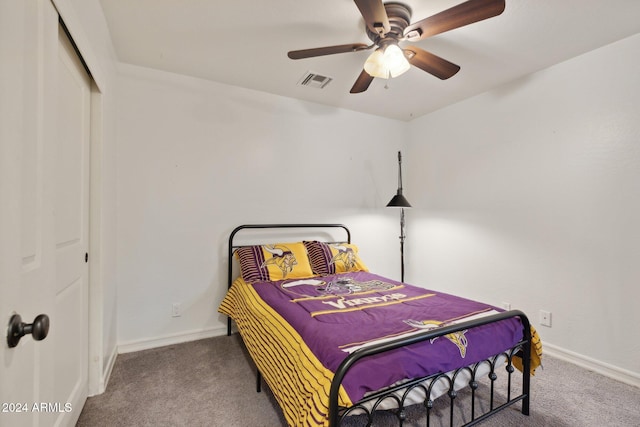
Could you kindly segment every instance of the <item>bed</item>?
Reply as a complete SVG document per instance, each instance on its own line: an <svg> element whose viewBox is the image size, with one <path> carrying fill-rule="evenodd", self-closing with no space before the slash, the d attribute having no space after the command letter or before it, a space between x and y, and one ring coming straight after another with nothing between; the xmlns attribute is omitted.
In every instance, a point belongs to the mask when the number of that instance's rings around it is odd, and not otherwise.
<svg viewBox="0 0 640 427"><path fill-rule="evenodd" d="M473 425L520 401L522 414L529 415L530 377L540 363L541 345L525 314L517 310L506 311L486 304L396 281L370 272L358 253L358 247L352 243L350 230L343 224L256 224L239 226L230 233L228 248L228 289L218 311L228 316L227 335L232 333L232 318L257 369L258 392L262 378L271 389L288 424L294 426L343 426L356 416L371 426L379 413L392 413L402 426L408 408L420 405L425 409L428 426L434 402L439 396L448 396L450 401L449 425L454 423L454 402L461 389L469 390L469 414L464 417L464 425ZM499 396L505 400L494 403L499 374L506 378L506 391ZM489 389L489 406L476 403L478 391ZM289 231L314 237L287 241ZM514 391L512 376L521 371L519 391ZM238 260L240 276L234 274L234 258ZM481 385L481 378L488 379L488 385Z"/></svg>

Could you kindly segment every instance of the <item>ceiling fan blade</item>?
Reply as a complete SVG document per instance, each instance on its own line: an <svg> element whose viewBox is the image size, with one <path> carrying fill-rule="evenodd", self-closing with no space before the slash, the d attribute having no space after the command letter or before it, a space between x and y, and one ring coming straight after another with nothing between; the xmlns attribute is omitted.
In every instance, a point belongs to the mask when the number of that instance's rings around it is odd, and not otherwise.
<svg viewBox="0 0 640 427"><path fill-rule="evenodd" d="M450 78L460 70L459 66L444 59L415 46L410 46L404 49L403 49L410 64L419 68L443 80Z"/></svg>
<svg viewBox="0 0 640 427"><path fill-rule="evenodd" d="M388 17L384 6L382 0L354 0L368 28L375 33L380 34L385 34L390 31L390 26Z"/></svg>
<svg viewBox="0 0 640 427"><path fill-rule="evenodd" d="M472 23L487 19L501 14L505 8L505 0L470 0L408 26L404 31L404 35L410 40L414 41L419 40L454 29L468 25Z"/></svg>
<svg viewBox="0 0 640 427"><path fill-rule="evenodd" d="M374 77L370 76L364 69L358 77L356 81L350 91L350 93L361 93L367 90L372 81L373 81Z"/></svg>
<svg viewBox="0 0 640 427"><path fill-rule="evenodd" d="M287 54L290 59L300 59L335 54L353 52L368 49L368 45L361 43L352 43L354 44L349 44L307 49L291 51Z"/></svg>

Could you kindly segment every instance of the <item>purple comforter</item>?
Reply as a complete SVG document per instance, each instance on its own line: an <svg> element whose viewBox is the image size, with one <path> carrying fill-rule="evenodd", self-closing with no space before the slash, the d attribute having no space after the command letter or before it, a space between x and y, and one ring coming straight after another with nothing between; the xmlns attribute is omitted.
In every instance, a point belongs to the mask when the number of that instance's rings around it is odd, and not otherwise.
<svg viewBox="0 0 640 427"><path fill-rule="evenodd" d="M364 345L371 345L380 340L389 339L467 320L471 317L491 314L502 310L482 303L401 283L369 273L357 272L307 279L256 283L252 285L263 300L288 321L303 338L316 357L325 367L334 372L350 351ZM477 362L512 347L522 339L522 327L517 317L442 337L364 359L355 364L344 378L343 387L354 402L360 399L368 392L378 390L401 380L447 371Z"/></svg>

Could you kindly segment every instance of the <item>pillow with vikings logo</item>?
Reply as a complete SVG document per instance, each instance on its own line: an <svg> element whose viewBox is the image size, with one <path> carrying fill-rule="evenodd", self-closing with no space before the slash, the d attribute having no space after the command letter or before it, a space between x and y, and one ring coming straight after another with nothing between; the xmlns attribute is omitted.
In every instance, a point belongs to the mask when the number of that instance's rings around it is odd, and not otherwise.
<svg viewBox="0 0 640 427"><path fill-rule="evenodd" d="M294 243L282 243L267 245L240 247L235 253L236 257L239 261L241 275L245 282L250 283L265 281L275 281L293 278L305 278L314 276L308 257L306 249L302 242Z"/></svg>
<svg viewBox="0 0 640 427"><path fill-rule="evenodd" d="M307 249L313 272L319 275L325 275L348 272L363 271L368 271L368 269L361 259L358 254L358 246L346 243L327 243L316 241L306 241L303 242Z"/></svg>

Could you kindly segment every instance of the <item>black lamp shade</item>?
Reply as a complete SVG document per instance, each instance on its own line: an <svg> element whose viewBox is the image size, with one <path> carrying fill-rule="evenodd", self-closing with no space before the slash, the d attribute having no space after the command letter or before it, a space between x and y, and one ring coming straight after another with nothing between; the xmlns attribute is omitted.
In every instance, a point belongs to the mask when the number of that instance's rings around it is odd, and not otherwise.
<svg viewBox="0 0 640 427"><path fill-rule="evenodd" d="M386 206L387 207L394 207L407 208L411 207L411 205L401 192L398 192L390 201Z"/></svg>
<svg viewBox="0 0 640 427"><path fill-rule="evenodd" d="M402 164L401 160L402 158L401 153L402 152L398 151L398 186L397 193L390 201L386 206L389 207L410 208L411 206L407 199L403 196L402 178Z"/></svg>

